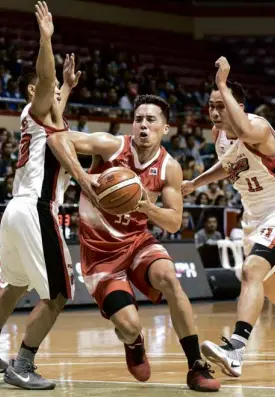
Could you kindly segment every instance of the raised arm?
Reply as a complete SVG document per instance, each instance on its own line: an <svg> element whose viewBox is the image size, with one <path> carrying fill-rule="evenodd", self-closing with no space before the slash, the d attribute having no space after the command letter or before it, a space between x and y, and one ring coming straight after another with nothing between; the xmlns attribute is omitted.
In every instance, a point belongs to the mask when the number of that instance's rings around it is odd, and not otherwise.
<svg viewBox="0 0 275 397"><path fill-rule="evenodd" d="M220 57L216 62L216 66L218 67L218 71L216 75L216 82L223 100L226 109L229 117L231 127L239 139L249 144L258 144L268 139L270 135L270 128L267 123L263 120L259 119L255 119L250 121L244 111L240 106L232 94L230 89L226 85L227 80L230 70L230 65L225 57Z"/></svg>
<svg viewBox="0 0 275 397"><path fill-rule="evenodd" d="M63 68L63 84L61 88L61 101L59 105L59 108L60 114L63 114L69 97L72 89L77 86L79 79L81 75L81 73L79 70L76 74L75 71L75 55L72 53L71 55L67 54L65 60Z"/></svg>
<svg viewBox="0 0 275 397"><path fill-rule="evenodd" d="M45 117L53 105L56 81L55 63L52 48L51 40L54 30L51 13L48 10L47 4L43 0L43 3L39 1L36 6L36 16L40 32L40 45L39 52L36 64L36 70L38 78L32 103L31 108L32 113L39 118Z"/></svg>
<svg viewBox="0 0 275 397"><path fill-rule="evenodd" d="M163 229L171 233L177 232L180 228L182 220L182 216L183 206L181 192L182 171L178 162L173 159L170 159L167 165L165 185L162 191L162 196L163 208L161 208L151 202L147 193L144 193L144 199L139 204L137 211L144 213L156 224Z"/></svg>
<svg viewBox="0 0 275 397"><path fill-rule="evenodd" d="M88 183L87 174L78 160L76 153L90 155L101 155L106 162L112 155L118 151L122 144L121 139L106 133L99 133L87 134L79 132L59 132L48 137L47 142L53 153L60 163L77 182L79 183L83 190L87 192L88 188L87 183Z"/></svg>

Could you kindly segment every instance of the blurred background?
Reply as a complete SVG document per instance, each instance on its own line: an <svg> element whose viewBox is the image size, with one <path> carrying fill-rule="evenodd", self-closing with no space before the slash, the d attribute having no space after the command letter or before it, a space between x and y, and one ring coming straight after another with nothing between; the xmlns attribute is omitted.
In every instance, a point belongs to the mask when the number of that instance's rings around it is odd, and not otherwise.
<svg viewBox="0 0 275 397"><path fill-rule="evenodd" d="M49 0L48 4L54 17L55 30L53 44L58 78L62 81L62 70L65 54L75 52L78 69L82 71L81 80L71 95L66 111L66 116L72 129L89 133L104 131L114 134L131 134L131 121L133 113L133 101L138 94L156 94L169 102L172 114L170 135L162 142L170 154L181 163L184 179L192 179L216 163L216 157L208 113L208 103L210 88L216 73L214 62L222 55L227 57L233 70L229 78L241 82L246 92L246 111L266 117L274 126L275 122L275 97L274 90L275 68L275 1L240 0L236 1L200 0L193 1L185 0L106 0L102 1L78 0ZM25 104L17 88L17 80L23 67L35 64L39 41L38 29L33 11L35 2L31 0L1 0L0 19L0 195L1 213L12 196L12 186L20 136L19 114ZM242 212L240 197L229 182L225 180L200 189L184 199L184 209L181 229L176 234L170 234L153 225L149 227L157 239L171 243L183 244L182 260L184 263L184 243L191 244L200 255L202 265L206 268L238 267L242 259L229 242L241 242L242 232L240 224ZM60 225L67 240L77 244L79 188L73 180L65 195L65 204L60 210ZM91 159L82 157L81 161L84 167L89 168ZM221 241L228 242L230 250L226 255Z"/></svg>

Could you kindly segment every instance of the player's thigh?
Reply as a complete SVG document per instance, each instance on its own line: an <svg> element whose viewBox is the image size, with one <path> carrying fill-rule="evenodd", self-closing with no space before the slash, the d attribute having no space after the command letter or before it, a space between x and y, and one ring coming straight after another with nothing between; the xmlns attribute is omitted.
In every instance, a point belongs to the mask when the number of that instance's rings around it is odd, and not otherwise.
<svg viewBox="0 0 275 397"><path fill-rule="evenodd" d="M24 220L24 226L18 231L21 237L18 243L18 249L24 269L30 280L32 286L37 292L41 299L56 299L59 294L62 294L65 298L69 298L70 288L70 279L64 255L64 244L54 216L50 210L50 206L39 204L37 206L33 205L29 205L22 217Z"/></svg>
<svg viewBox="0 0 275 397"><path fill-rule="evenodd" d="M1 263L0 268L0 277L4 285L9 284L13 286L22 287L28 286L30 282L28 277L22 264L20 256L17 249L17 242L19 237L15 231L10 227L9 220L9 213L7 209L3 217L1 226L0 231L0 259Z"/></svg>
<svg viewBox="0 0 275 397"><path fill-rule="evenodd" d="M139 291L143 293L144 295L155 303L157 303L161 300L162 294L161 294L158 281L168 275L175 275L174 265L170 256L164 247L160 244L152 243L142 249L137 251L134 258L128 273L129 274L129 278Z"/></svg>

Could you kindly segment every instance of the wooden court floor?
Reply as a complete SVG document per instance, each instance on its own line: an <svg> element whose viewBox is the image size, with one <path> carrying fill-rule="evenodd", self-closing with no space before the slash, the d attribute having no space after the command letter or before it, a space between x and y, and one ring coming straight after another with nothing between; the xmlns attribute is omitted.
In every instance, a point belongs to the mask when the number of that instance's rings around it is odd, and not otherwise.
<svg viewBox="0 0 275 397"><path fill-rule="evenodd" d="M42 375L49 378L57 380L57 388L53 391L26 391L17 389L7 385L0 378L0 397L36 397L47 396L60 397L67 396L74 397L95 396L130 397L170 397L208 395L208 393L198 393L188 390L186 386L186 378L187 364L172 327L167 306L141 306L140 311L152 373L150 381L145 384L138 383L129 374L125 364L123 347L114 334L111 324L100 316L98 310L75 310L62 313L50 335L46 339L40 349L36 362ZM227 378L216 366L216 376L222 381L222 390L216 395L234 397L275 396L275 321L271 307L266 307L254 330L246 354L242 379ZM208 339L218 342L221 335L229 337L234 326L236 302L198 303L193 304L196 321L201 341ZM0 354L3 359L8 359L16 354L22 339L26 314L17 313L12 316L3 330L0 340Z"/></svg>

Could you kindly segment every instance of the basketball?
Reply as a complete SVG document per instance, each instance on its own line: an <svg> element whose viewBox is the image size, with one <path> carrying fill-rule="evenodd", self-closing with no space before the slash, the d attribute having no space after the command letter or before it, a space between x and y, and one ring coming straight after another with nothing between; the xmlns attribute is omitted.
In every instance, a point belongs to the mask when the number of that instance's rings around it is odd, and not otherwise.
<svg viewBox="0 0 275 397"><path fill-rule="evenodd" d="M122 215L131 212L136 207L142 196L142 185L140 180L136 174L130 169L122 167L114 167L102 173L98 179L99 186L95 190L98 197L99 205L101 209L110 214L117 215Z"/></svg>

